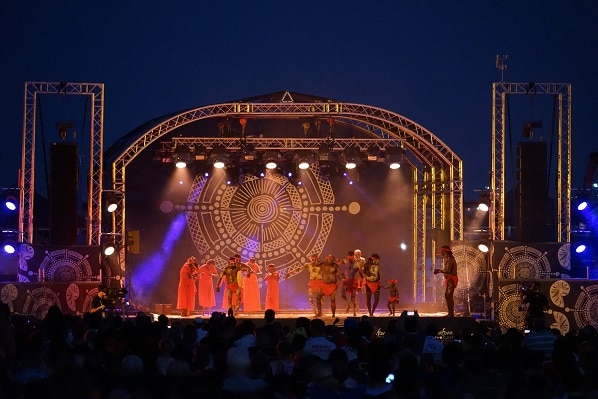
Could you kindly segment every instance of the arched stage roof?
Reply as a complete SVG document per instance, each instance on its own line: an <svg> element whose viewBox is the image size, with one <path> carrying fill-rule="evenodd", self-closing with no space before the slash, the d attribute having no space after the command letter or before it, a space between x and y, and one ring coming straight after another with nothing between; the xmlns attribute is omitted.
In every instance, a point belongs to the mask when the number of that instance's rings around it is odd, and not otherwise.
<svg viewBox="0 0 598 399"><path fill-rule="evenodd" d="M201 144L209 150L219 144L234 152L248 142L261 149L289 150L302 149L317 149L322 142L331 143L337 151L350 146L358 146L362 152L373 146L399 146L404 149L406 159L413 168L414 230L414 249L415 281L423 281L426 273L426 259L433 258L438 240L463 240L463 218L462 161L442 140L419 124L399 114L373 106L343 102L322 97L287 91L282 91L218 104L208 105L172 113L152 119L122 137L104 153L104 161L111 169L110 191L126 193L126 168L146 150L172 152L177 143L193 146ZM121 195L122 203L112 220L112 231L124 240L126 233L125 223L126 195ZM98 230L91 243L100 244L100 232ZM425 238L429 232L434 232L430 245ZM96 195L100 196L103 183L99 183ZM101 219L93 224L101 226Z"/></svg>

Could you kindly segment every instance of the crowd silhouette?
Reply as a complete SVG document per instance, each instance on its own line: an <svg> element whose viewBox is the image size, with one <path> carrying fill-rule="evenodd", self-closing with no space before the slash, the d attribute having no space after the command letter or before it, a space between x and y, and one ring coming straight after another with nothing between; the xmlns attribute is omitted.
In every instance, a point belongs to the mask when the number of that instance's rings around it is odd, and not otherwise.
<svg viewBox="0 0 598 399"><path fill-rule="evenodd" d="M7 305L0 302L0 398L91 398L95 399L198 398L395 398L400 399L455 398L598 398L598 335L591 325L565 334L541 325L527 335L515 328L502 332L498 325L476 323L476 329L464 328L444 343L437 338L439 326L431 322L423 329L417 316L391 318L385 330L375 328L367 316L326 325L322 319L301 317L285 324L269 309L260 320L237 319L234 315L215 312L210 317L191 320L171 319L162 314L155 320L144 312L130 317L112 315L103 320L99 328L91 328L87 316L64 315L57 306L51 306L43 320L11 313ZM554 339L546 340L546 331L554 335ZM534 334L542 332L543 339L534 339Z"/></svg>

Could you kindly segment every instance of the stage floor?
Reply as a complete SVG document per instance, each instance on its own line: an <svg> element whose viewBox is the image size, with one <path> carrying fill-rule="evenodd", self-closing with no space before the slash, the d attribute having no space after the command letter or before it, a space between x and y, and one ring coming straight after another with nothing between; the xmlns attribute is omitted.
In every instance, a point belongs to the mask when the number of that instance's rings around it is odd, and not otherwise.
<svg viewBox="0 0 598 399"><path fill-rule="evenodd" d="M460 336L462 331L466 329L471 332L480 331L492 325L495 322L468 316L458 315L454 317L448 317L446 312L417 312L420 330L424 331L429 324L434 324L439 332L438 338L446 342ZM373 317L367 317L368 322L373 326L375 336L383 336L391 323L397 323L398 328L403 328L405 317L402 312L410 310L404 309L396 312L394 317L387 312L377 311ZM316 318L311 310L284 310L276 313L276 321L290 329L294 329L297 317ZM328 325L335 325L344 330L346 320L353 319L358 321L367 313L358 313L354 317L352 312L348 313L342 311L337 313L335 318L329 311L324 313L321 318ZM166 315L171 323L180 322L184 324L193 323L197 317L207 320L211 316L206 313L196 312L188 317L183 317L179 314ZM264 323L264 312L241 312L236 317L238 322L245 320L253 320L258 327ZM158 320L159 314L151 313L154 320Z"/></svg>
<svg viewBox="0 0 598 399"><path fill-rule="evenodd" d="M276 319L295 319L299 317L306 317L310 319L315 318L314 313L310 310L281 310L276 313ZM322 319L331 324L335 318L339 319L341 323L347 318L352 318L356 317L367 316L367 312L357 312L355 317L352 312L346 313L344 310L340 312L336 311L336 317L333 317L330 311L323 311ZM171 320L193 320L198 317L209 319L212 313L215 311L226 313L226 312L219 310L206 312L196 311L192 312L191 316L184 317L177 311L165 315ZM264 311L247 312L240 311L235 317L239 319L249 319L260 320L264 319ZM395 311L395 316L390 315L388 311L377 310L372 318L399 318L404 309ZM447 312L418 312L419 317L447 317ZM159 313L151 312L152 317L157 320Z"/></svg>

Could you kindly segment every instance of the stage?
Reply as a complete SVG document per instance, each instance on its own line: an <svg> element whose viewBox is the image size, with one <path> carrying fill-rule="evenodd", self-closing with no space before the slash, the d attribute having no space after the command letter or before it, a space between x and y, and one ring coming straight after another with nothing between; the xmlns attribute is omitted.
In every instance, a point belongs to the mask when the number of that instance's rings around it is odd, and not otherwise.
<svg viewBox="0 0 598 399"><path fill-rule="evenodd" d="M468 329L473 332L483 330L494 325L495 321L466 316L447 317L447 312L421 312L417 311L415 316L419 321L419 328L421 332L430 324L435 324L440 332L439 336L444 340L451 340L456 336L460 336L463 329ZM328 325L334 324L342 329L348 319L354 319L358 322L363 319L367 319L373 326L377 336L383 335L390 323L397 322L399 328L403 328L403 320L407 317L407 312L412 310L403 309L395 312L395 316L391 316L388 311L376 311L373 317L367 316L367 313L358 313L354 317L352 312L347 313L343 310L336 313L336 317L332 317L330 311L324 312L321 318ZM302 317L312 319L316 316L309 310L298 310L286 311L276 312L275 320L284 326L293 329L297 318ZM177 322L188 323L195 323L197 318L202 318L202 323L210 319L211 314L195 311L190 317L182 317L177 311L166 315L171 323ZM246 312L241 311L235 316L238 322L245 320L253 320L258 327L264 323L264 311ZM160 313L150 312L154 322L158 319Z"/></svg>

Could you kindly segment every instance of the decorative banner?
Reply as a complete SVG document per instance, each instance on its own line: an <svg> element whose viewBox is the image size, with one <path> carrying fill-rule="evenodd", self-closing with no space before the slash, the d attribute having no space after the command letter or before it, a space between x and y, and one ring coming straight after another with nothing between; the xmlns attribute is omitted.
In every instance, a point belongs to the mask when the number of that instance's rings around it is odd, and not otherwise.
<svg viewBox="0 0 598 399"><path fill-rule="evenodd" d="M60 282L64 283L68 282L99 281L102 275L100 264L100 255L101 251L99 246L71 246L67 247L37 246L22 243L19 248L17 281L25 283L32 282Z"/></svg>
<svg viewBox="0 0 598 399"><path fill-rule="evenodd" d="M331 230L335 212L359 213L359 203L352 206L356 209L335 204L335 198L330 182L321 175L319 168L314 168L315 172L305 172L301 187L291 184L286 176L275 173L268 173L262 178L251 175L242 175L240 185L228 185L224 174L216 175L208 179L201 175L197 175L188 199L194 206L187 214L187 221L197 250L215 260L218 267L223 268L227 263L227 259L238 252L245 260L251 256L276 264L283 280L288 276L301 271L306 254L322 252Z"/></svg>
<svg viewBox="0 0 598 399"><path fill-rule="evenodd" d="M0 283L0 300L8 305L12 313L30 315L40 320L45 317L49 308L54 305L61 309L62 313L67 313L75 315L81 315L90 309L91 301L97 293L98 282L75 282L71 283Z"/></svg>
<svg viewBox="0 0 598 399"><path fill-rule="evenodd" d="M505 331L510 328L523 329L525 324L525 309L521 302L522 287L529 287L533 281L539 281L541 285L541 290L549 299L549 309L546 313L546 323L549 328L558 328L563 335L574 329L579 329L589 325L598 328L598 284L595 280L575 279L560 279L526 280L504 279L499 282L499 296L497 315L501 328Z"/></svg>
<svg viewBox="0 0 598 399"><path fill-rule="evenodd" d="M566 279L572 277L570 258L570 243L523 243L503 241L496 241L494 245L493 269L496 270L500 279L530 279L561 278Z"/></svg>

